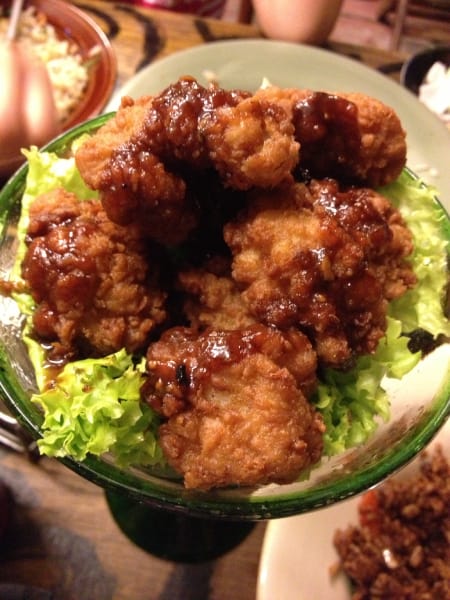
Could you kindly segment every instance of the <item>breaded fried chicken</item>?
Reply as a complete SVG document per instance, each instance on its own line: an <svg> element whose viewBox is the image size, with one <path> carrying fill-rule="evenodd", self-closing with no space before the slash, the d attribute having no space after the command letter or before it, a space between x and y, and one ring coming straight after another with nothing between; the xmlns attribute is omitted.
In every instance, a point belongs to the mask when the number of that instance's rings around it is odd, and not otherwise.
<svg viewBox="0 0 450 600"><path fill-rule="evenodd" d="M246 329L233 331L210 330L198 335L185 327L167 330L159 341L150 346L147 355L149 378L143 389L144 399L169 419L159 428L159 440L169 464L182 475L186 488L207 489L232 485L250 486L270 482L288 482L294 480L301 471L319 460L322 452L324 426L321 418L305 398L315 384L316 359L308 339L297 332L290 338L271 328L258 325Z"/></svg>
<svg viewBox="0 0 450 600"><path fill-rule="evenodd" d="M155 328L165 319L165 295L157 286L157 271L147 247L143 242L138 227L123 228L110 222L98 200L80 201L75 195L59 189L37 197L30 209L30 221L27 233L28 248L22 267L22 275L37 306L32 318L35 335L53 346L49 353L49 360L63 360L85 356L102 356L125 347L130 353L145 349Z"/></svg>
<svg viewBox="0 0 450 600"><path fill-rule="evenodd" d="M83 142L82 150L76 154L77 165L87 185L96 190L102 185L103 172L107 167L113 154L122 144L136 135L142 126L142 122L152 102L152 96L143 96L135 100L129 97L123 97L119 108L114 118L109 120L101 127L97 136L89 138ZM101 135L101 143L98 142Z"/></svg>
<svg viewBox="0 0 450 600"><path fill-rule="evenodd" d="M216 86L204 87L191 77L184 77L155 97L147 97L135 102L128 98L124 99L117 115L81 146L76 153L77 166L88 185L99 191L103 205L109 217L118 224L137 223L153 240L170 245L182 242L197 225L196 202L190 192L188 171L199 172L212 169L217 172L225 186L237 190L260 188L269 189L291 180L298 165L302 171L316 178L331 176L371 186L382 185L395 179L405 164L406 156L405 134L394 111L380 102L361 94L336 94L270 87L252 94L242 91L227 91Z"/></svg>
<svg viewBox="0 0 450 600"><path fill-rule="evenodd" d="M192 201L181 173L185 164L194 169L206 168L211 165L207 150L199 130L199 120L204 120L219 106L226 104L235 105L243 95L214 88L205 89L191 78L183 78L155 97L135 102L128 98L123 103L116 116L105 124L99 131L81 146L76 153L76 162L82 176L89 186L100 192L102 203L110 219L120 224L137 223L152 239L165 244L175 244L183 241L196 224L196 216Z"/></svg>
<svg viewBox="0 0 450 600"><path fill-rule="evenodd" d="M269 193L259 194L239 218L225 226L225 238L233 254L232 276L244 290L242 294L251 312L257 320L281 328L298 327L310 337L322 364L344 368L355 355L373 352L385 332L387 301L402 294L415 283L415 276L405 258L412 250L411 235L397 211L374 191L360 188L341 190L335 180L313 181L311 185L297 184Z"/></svg>
<svg viewBox="0 0 450 600"><path fill-rule="evenodd" d="M226 91L216 87L205 88L187 76L164 90L160 95L134 103L129 98L124 101L116 116L80 147L76 154L77 165L88 186L100 191L102 201L109 218L120 224L138 222L152 238L163 243L177 243L183 240L195 225L196 221L188 186L183 175L187 168L197 171L214 168L219 173L225 185L238 189L247 189L253 186L274 186L290 175L298 160L298 143L293 139L294 128L283 109L265 102L252 101L248 92Z"/></svg>
<svg viewBox="0 0 450 600"><path fill-rule="evenodd" d="M360 93L333 93L317 92L272 86L255 92L254 99L275 103L286 111L295 127L295 138L300 144L300 166L315 178L332 177L372 187L386 184L395 180L406 163L406 136L398 117L393 109L376 99Z"/></svg>
<svg viewBox="0 0 450 600"><path fill-rule="evenodd" d="M187 295L184 304L184 312L192 328L201 331L209 327L221 330L225 329L229 330L242 328L255 323L255 319L250 313L247 305L234 280L228 275L219 275L206 269L193 269L179 273L178 277L180 288Z"/></svg>
<svg viewBox="0 0 450 600"><path fill-rule="evenodd" d="M127 97L122 99L121 106L114 117L104 124L95 135L87 139L75 155L77 166L85 182L94 190L100 191L104 209L111 220L120 225L138 223L154 240L173 245L183 240L196 223L195 214L190 203L186 198L186 187L184 181L175 174L168 171L156 155L138 143L146 116L151 109L153 98L147 96L135 101Z"/></svg>
<svg viewBox="0 0 450 600"><path fill-rule="evenodd" d="M200 126L213 166L219 173L225 185L237 189L246 190L253 187L270 188L274 187L287 179L291 180L291 174L299 160L299 144L294 141L294 127L286 112L276 104L250 97L242 100L235 106L220 107Z"/></svg>
<svg viewBox="0 0 450 600"><path fill-rule="evenodd" d="M395 111L390 107L378 100L361 93L341 93L342 97L356 105L358 113L358 124L361 142L358 153L353 157L352 166L357 180L367 186L376 187L393 182L400 174L406 163L406 134Z"/></svg>

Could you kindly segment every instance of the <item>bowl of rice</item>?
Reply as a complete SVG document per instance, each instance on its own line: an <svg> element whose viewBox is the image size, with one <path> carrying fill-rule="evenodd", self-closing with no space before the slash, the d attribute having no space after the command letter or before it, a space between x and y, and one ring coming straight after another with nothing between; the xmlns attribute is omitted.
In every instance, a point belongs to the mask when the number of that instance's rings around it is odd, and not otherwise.
<svg viewBox="0 0 450 600"><path fill-rule="evenodd" d="M116 58L108 37L91 17L72 4L58 0L34 0L26 3L19 20L18 40L43 61L48 70L54 93L55 103L62 132L100 113L105 106L113 90L117 72ZM4 36L7 29L10 9L7 2L0 10L0 39Z"/></svg>

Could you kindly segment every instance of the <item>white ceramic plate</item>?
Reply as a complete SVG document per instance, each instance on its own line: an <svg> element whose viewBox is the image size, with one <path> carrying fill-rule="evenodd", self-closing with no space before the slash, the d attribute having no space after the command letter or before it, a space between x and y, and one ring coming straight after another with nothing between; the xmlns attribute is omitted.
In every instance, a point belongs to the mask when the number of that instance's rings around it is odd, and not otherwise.
<svg viewBox="0 0 450 600"><path fill-rule="evenodd" d="M355 497L331 507L299 516L276 520L269 522L263 543L257 586L257 600L350 600L351 595L348 581L343 573L332 578L330 570L338 558L332 542L334 531L338 529L345 529L348 524L358 524L357 507L361 497ZM438 443L442 445L450 456L450 421L449 419L430 444L429 448ZM392 477L408 477L417 469L418 457L406 467Z"/></svg>
<svg viewBox="0 0 450 600"><path fill-rule="evenodd" d="M127 82L125 86L116 93L106 107L106 111L117 110L122 96L127 95L136 98L143 95L158 93L181 76L188 75L194 76L204 85L208 83L208 76L214 74L221 86L227 88L239 88L253 91L260 86L264 77L276 86L308 88L318 91L356 91L370 95L393 107L399 116L407 133L408 155L408 166L429 184L436 187L444 204L450 207L450 179L448 175L448 157L450 153L450 133L441 121L410 92L386 76L356 61L319 48L267 40L245 40L209 43L170 55L147 66Z"/></svg>

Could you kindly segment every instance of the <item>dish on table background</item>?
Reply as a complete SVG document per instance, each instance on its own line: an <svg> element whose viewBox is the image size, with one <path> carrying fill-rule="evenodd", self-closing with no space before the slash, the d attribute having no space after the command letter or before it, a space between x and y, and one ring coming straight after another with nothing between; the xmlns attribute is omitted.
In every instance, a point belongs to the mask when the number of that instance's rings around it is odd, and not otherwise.
<svg viewBox="0 0 450 600"><path fill-rule="evenodd" d="M272 600L277 597L286 600L351 600L350 583L343 572L331 577L331 570L338 560L338 555L333 545L333 536L336 529L344 529L349 525L358 525L358 504L362 498L356 497L328 508L305 515L272 521L268 524L263 542L257 585L257 600ZM450 419L427 448L431 451L438 443L444 449L446 456L450 458ZM403 478L413 476L418 470L419 458L416 458L399 473L393 476Z"/></svg>
<svg viewBox="0 0 450 600"><path fill-rule="evenodd" d="M62 130L65 131L99 114L105 106L111 95L116 81L117 67L116 58L108 37L91 17L71 3L60 0L32 0L24 5L24 9L28 6L33 6L38 11L46 15L49 24L53 26L59 38L75 44L84 63L89 63L88 80L80 100L65 119L62 124ZM0 173L0 175L8 175L8 173Z"/></svg>
<svg viewBox="0 0 450 600"><path fill-rule="evenodd" d="M107 36L91 17L71 3L60 0L33 0L32 4L39 10L46 14L50 22L60 34L76 44L85 60L90 60L91 55L95 57L89 70L89 80L85 92L81 101L64 124L65 131L95 116L101 112L111 96L115 83L117 71L116 57L110 42Z"/></svg>
<svg viewBox="0 0 450 600"><path fill-rule="evenodd" d="M401 71L400 78L403 85L419 97L419 100L422 102L432 111L450 128L450 46L437 46L422 50L409 58L404 64Z"/></svg>
<svg viewBox="0 0 450 600"><path fill-rule="evenodd" d="M434 63L441 62L448 68L450 68L450 46L439 46L424 49L411 56L403 65L400 76L402 84L416 94L418 94L420 86L423 82L427 73Z"/></svg>
<svg viewBox="0 0 450 600"><path fill-rule="evenodd" d="M382 424L367 444L332 459L313 471L308 479L287 485L268 485L254 490L235 488L209 492L196 492L184 489L180 481L162 478L157 472L140 468L120 469L106 458L89 457L82 463L65 458L64 463L80 474L109 489L126 492L130 497L159 506L197 515L251 520L284 517L312 510L349 497L373 485L406 463L427 444L444 421L450 407L450 348L447 344L420 363L415 371L392 387L392 417L388 423ZM446 168L442 145L438 154L433 146L449 142L433 118L428 121L428 111L400 87L361 65L320 50L287 44L259 42L226 42L195 49L161 61L144 70L123 92L135 96L160 90L183 74L201 75L205 69L213 70L222 84L228 87L257 88L265 75L276 84L287 86L340 89L357 89L382 99L407 94L401 117L411 132L413 143L411 150L414 159L428 157L443 174ZM11 299L0 296L0 384L0 389L12 410L35 437L40 436L42 417L30 400L35 383L26 349L21 339L21 318L16 305ZM14 261L16 243L15 230L27 169L26 164L8 183L0 195L0 221L5 223L0 248L0 274L6 274ZM62 152L80 134L93 131L108 119L110 115L103 115L70 131L50 144L48 150ZM423 135L422 126L429 123L429 136ZM416 133L415 123L421 123L420 135ZM450 207L450 194L447 194L446 206Z"/></svg>

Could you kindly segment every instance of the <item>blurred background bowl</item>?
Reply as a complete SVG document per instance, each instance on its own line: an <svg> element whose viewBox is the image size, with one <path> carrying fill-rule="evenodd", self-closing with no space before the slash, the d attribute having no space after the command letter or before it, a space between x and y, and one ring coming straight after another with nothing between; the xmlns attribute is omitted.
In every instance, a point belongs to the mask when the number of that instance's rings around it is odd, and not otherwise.
<svg viewBox="0 0 450 600"><path fill-rule="evenodd" d="M418 96L419 89L425 78L430 68L437 62L441 62L450 68L450 46L437 46L422 50L410 57L404 64L401 71L400 78L403 85Z"/></svg>
<svg viewBox="0 0 450 600"><path fill-rule="evenodd" d="M45 15L49 24L53 26L58 37L63 40L67 40L76 47L82 58L83 64L88 64L88 81L80 100L61 123L61 128L63 132L101 113L111 96L117 78L117 63L115 53L107 36L92 18L72 3L61 0L31 0L23 5L25 10L29 5L35 7L38 12ZM0 182L11 174L23 160L18 155L18 160L12 165L0 165ZM1 8L3 17L9 14L7 4Z"/></svg>
<svg viewBox="0 0 450 600"><path fill-rule="evenodd" d="M63 124L63 129L67 130L101 113L112 93L115 84L117 73L117 65L115 53L108 38L101 28L88 15L71 3L60 0L33 0L31 4L47 16L49 21L55 28L59 35L77 45L82 56L85 61L90 61L88 83L81 101Z"/></svg>

